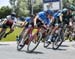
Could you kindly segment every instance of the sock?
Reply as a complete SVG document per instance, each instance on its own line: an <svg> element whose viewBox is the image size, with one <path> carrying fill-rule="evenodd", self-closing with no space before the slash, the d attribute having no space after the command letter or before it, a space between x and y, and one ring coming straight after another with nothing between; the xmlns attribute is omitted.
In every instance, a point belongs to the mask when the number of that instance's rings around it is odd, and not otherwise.
<svg viewBox="0 0 75 59"><path fill-rule="evenodd" d="M20 45L23 45L24 41L24 39L22 39L20 43Z"/></svg>
<svg viewBox="0 0 75 59"><path fill-rule="evenodd" d="M48 41L51 42L52 35L50 35Z"/></svg>

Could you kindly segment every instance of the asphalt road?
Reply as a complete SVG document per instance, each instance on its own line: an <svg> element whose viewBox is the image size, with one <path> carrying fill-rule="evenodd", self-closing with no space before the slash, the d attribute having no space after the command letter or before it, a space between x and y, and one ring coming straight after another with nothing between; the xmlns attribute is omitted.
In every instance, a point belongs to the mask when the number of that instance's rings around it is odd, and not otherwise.
<svg viewBox="0 0 75 59"><path fill-rule="evenodd" d="M20 52L16 50L16 42L0 42L0 59L75 59L75 42L69 42L67 41L63 43L61 47L57 50L52 50L50 46L46 49L46 48L43 47L43 43L40 43L40 44L36 50L32 53L27 53L26 50L26 46L24 47L22 51L20 51Z"/></svg>

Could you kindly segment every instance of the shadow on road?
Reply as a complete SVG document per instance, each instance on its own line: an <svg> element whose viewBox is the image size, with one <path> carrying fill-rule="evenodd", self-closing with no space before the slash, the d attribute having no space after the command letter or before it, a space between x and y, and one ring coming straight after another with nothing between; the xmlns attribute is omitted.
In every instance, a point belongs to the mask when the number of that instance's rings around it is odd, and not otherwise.
<svg viewBox="0 0 75 59"><path fill-rule="evenodd" d="M68 49L62 48L62 47L70 47L68 45L61 45L58 49L55 49L60 51L66 51ZM52 49L53 50L51 47L48 47L46 49ZM61 48L60 47L61 47Z"/></svg>
<svg viewBox="0 0 75 59"><path fill-rule="evenodd" d="M8 46L10 44L0 44L0 46L6 46L7 45Z"/></svg>
<svg viewBox="0 0 75 59"><path fill-rule="evenodd" d="M26 50L22 50L19 52L25 52L29 54L45 54L42 52L36 51L30 52L24 51Z"/></svg>
<svg viewBox="0 0 75 59"><path fill-rule="evenodd" d="M61 48L60 48L56 49L57 50L62 51L66 51L68 49ZM46 48L49 49L55 50L55 49L49 48L51 47Z"/></svg>
<svg viewBox="0 0 75 59"><path fill-rule="evenodd" d="M68 49L64 49L59 48L59 49L56 50L60 51L66 51Z"/></svg>
<svg viewBox="0 0 75 59"><path fill-rule="evenodd" d="M61 47L70 47L67 45L61 45Z"/></svg>
<svg viewBox="0 0 75 59"><path fill-rule="evenodd" d="M29 53L29 52L26 53L33 54L45 54L43 52L35 51Z"/></svg>

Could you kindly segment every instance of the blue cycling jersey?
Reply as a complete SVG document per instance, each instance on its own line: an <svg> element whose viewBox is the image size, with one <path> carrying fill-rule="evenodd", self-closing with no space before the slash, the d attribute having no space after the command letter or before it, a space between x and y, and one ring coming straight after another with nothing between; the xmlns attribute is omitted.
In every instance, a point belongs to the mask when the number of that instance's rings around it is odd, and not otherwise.
<svg viewBox="0 0 75 59"><path fill-rule="evenodd" d="M48 19L45 11L42 11L37 14L39 20L41 20L44 24L49 25L50 24L50 20Z"/></svg>
<svg viewBox="0 0 75 59"><path fill-rule="evenodd" d="M60 11L56 11L58 12L54 13L54 16L53 14L54 18L55 18L59 17L59 16L67 11L67 9L65 8Z"/></svg>
<svg viewBox="0 0 75 59"><path fill-rule="evenodd" d="M27 17L26 16L25 21L29 23L33 21L32 20L31 17Z"/></svg>
<svg viewBox="0 0 75 59"><path fill-rule="evenodd" d="M54 13L53 17L55 18L59 17L62 13L59 11L55 13Z"/></svg>

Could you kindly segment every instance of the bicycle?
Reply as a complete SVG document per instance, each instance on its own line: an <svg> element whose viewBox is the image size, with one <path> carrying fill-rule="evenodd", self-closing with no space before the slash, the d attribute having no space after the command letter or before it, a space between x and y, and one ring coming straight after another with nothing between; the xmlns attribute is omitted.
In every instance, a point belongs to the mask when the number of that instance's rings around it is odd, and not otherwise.
<svg viewBox="0 0 75 59"><path fill-rule="evenodd" d="M45 39L44 43L44 47L47 48L51 43L52 45L52 49L56 50L57 49L60 47L64 40L64 34L63 27L60 26L54 33L51 39L51 42L49 44L48 41L50 35L48 35Z"/></svg>
<svg viewBox="0 0 75 59"><path fill-rule="evenodd" d="M19 45L22 39L22 37L20 35L19 38L17 41L18 42L17 45L17 50L20 51L26 44L27 46L27 52L33 52L38 46L42 38L42 35L40 31L40 28L36 28L30 27L28 30L26 37L25 35L24 45L23 46L19 48Z"/></svg>
<svg viewBox="0 0 75 59"><path fill-rule="evenodd" d="M40 32L40 28L32 28L34 29L30 30L29 37L29 41L27 49L27 52L32 52L37 48L39 44L42 39L42 33Z"/></svg>

